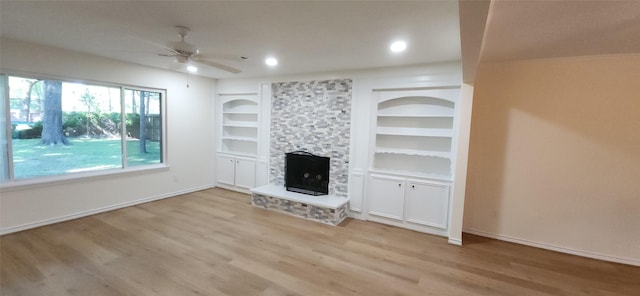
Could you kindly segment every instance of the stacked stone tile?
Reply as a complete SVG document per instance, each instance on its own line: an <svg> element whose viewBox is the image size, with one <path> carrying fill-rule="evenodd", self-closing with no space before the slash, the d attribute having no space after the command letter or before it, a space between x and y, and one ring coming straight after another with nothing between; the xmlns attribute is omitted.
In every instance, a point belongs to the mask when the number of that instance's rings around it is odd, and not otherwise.
<svg viewBox="0 0 640 296"><path fill-rule="evenodd" d="M256 193L252 193L252 205L276 211L290 214L296 216L332 225L337 225L347 217L349 211L347 211L349 203L346 203L336 209L325 208L294 201L264 195Z"/></svg>
<svg viewBox="0 0 640 296"><path fill-rule="evenodd" d="M271 86L273 91L271 114L270 173L270 184L284 185L284 161L285 153L300 150L331 158L330 171L329 194L339 196L346 197L348 192L348 179L352 86L352 79L338 79L334 80L299 82L287 82L275 83Z"/></svg>

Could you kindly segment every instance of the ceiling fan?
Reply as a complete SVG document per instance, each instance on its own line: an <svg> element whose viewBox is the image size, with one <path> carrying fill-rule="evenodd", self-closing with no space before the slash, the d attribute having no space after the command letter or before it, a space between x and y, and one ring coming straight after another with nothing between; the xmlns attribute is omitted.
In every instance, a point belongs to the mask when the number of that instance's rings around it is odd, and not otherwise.
<svg viewBox="0 0 640 296"><path fill-rule="evenodd" d="M241 72L241 70L222 64L209 60L200 55L199 51L196 46L185 41L186 38L191 30L187 27L183 26L176 26L177 33L180 37L180 42L169 42L167 46L162 47L170 53L168 54L161 53L157 55L168 57L174 57L176 61L182 64L185 64L191 61L209 66L235 74Z"/></svg>

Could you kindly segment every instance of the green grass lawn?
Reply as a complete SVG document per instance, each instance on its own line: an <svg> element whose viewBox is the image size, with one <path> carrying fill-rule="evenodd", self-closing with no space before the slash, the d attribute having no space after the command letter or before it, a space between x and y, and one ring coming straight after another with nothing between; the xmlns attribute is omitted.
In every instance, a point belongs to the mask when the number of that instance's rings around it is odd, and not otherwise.
<svg viewBox="0 0 640 296"><path fill-rule="evenodd" d="M118 168L122 168L122 152L120 139L69 138L71 145L57 145L51 146L39 144L40 139L13 139L12 143L15 179L19 179L42 176L59 175L69 173ZM139 153L139 141L135 139L127 139L127 165L132 166L161 163L160 142L146 142L147 153Z"/></svg>

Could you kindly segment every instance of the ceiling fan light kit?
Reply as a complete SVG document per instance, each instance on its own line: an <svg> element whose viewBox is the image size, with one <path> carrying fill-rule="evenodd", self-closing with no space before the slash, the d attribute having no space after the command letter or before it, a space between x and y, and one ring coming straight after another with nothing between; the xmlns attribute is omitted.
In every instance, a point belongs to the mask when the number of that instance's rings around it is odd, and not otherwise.
<svg viewBox="0 0 640 296"><path fill-rule="evenodd" d="M198 71L198 68L197 67L192 65L188 65L187 67L187 71L191 73L194 73Z"/></svg>

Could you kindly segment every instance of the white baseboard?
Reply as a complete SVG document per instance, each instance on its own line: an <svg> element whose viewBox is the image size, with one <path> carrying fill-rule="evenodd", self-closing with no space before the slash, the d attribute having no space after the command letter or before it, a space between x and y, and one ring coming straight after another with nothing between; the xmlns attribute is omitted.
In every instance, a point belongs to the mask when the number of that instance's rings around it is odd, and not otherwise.
<svg viewBox="0 0 640 296"><path fill-rule="evenodd" d="M80 212L35 222L0 229L0 235L3 235L25 230L47 225L84 217L96 214L110 211L131 206L167 198L216 187L212 184L209 185L201 186L164 194L140 199L117 204Z"/></svg>
<svg viewBox="0 0 640 296"><path fill-rule="evenodd" d="M246 189L230 185L227 185L222 183L218 183L216 186L216 187L232 191L243 193L251 195L253 193L248 189Z"/></svg>
<svg viewBox="0 0 640 296"><path fill-rule="evenodd" d="M461 239L453 238L449 237L448 242L450 244L458 246L462 246L462 241Z"/></svg>
<svg viewBox="0 0 640 296"><path fill-rule="evenodd" d="M640 259L626 258L608 255L569 248L552 245L550 244L537 242L510 236L490 233L474 229L463 228L463 232L476 235L495 239L520 244L540 248L568 254L591 258L601 260L636 266L640 266Z"/></svg>
<svg viewBox="0 0 640 296"><path fill-rule="evenodd" d="M366 217L364 213L353 211L350 210L349 213L349 217L354 219L361 220L366 220Z"/></svg>

